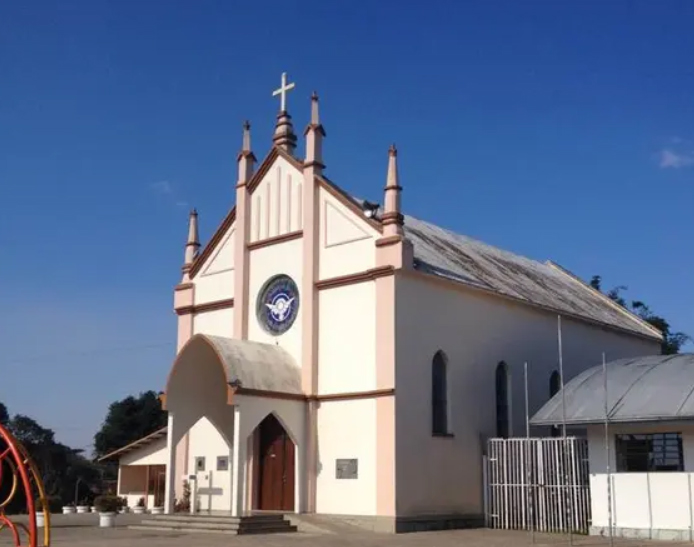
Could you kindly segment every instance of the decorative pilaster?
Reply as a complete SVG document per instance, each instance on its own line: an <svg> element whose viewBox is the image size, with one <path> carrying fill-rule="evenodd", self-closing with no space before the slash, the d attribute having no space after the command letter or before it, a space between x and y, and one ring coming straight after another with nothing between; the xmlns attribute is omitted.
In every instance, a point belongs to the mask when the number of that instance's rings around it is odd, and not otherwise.
<svg viewBox="0 0 694 547"><path fill-rule="evenodd" d="M249 241L250 221L250 198L247 185L253 174L254 165L257 160L251 150L250 125L246 120L243 127L242 148L237 158L238 164L238 180L236 186L236 205L234 263L235 272L234 283L234 318L233 337L239 339L247 339L248 333L248 318L249 254L247 246Z"/></svg>
<svg viewBox="0 0 694 547"><path fill-rule="evenodd" d="M314 92L311 102L311 121L305 131L306 141L306 155L303 172L303 247L302 314L302 387L305 394L314 396L318 390L318 338L315 334L318 330L318 293L314 285L319 277L319 186L317 180L322 174L323 167L322 158L322 142L325 132L320 122L318 106L318 97ZM306 508L308 512L315 512L316 504L317 463L318 459L317 446L317 405L315 400L309 400L307 411L307 433L305 457L307 480Z"/></svg>

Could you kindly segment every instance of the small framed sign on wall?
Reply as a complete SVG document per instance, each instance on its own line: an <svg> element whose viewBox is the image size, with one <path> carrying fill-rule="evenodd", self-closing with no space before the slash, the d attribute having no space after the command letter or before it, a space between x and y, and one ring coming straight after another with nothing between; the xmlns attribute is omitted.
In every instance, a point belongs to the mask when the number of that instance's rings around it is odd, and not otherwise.
<svg viewBox="0 0 694 547"><path fill-rule="evenodd" d="M358 459L336 459L336 479L358 479Z"/></svg>

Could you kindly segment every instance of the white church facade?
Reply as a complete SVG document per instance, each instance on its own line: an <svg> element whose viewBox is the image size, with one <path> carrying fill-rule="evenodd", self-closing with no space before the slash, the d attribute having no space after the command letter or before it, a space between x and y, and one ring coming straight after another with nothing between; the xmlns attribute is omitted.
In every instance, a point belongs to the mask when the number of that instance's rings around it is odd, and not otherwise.
<svg viewBox="0 0 694 547"><path fill-rule="evenodd" d="M570 379L604 352L612 359L659 353L662 334L556 264L536 262L464 237L403 214L396 148L389 149L382 206L356 199L324 175L323 148L325 133L319 117L318 98L313 95L303 157L296 156L296 138L283 96L289 87L283 79L282 102L271 149L257 167L247 123L244 128L233 207L204 248L199 243L196 212L191 213L182 280L175 290L175 308L178 318L178 352L166 381L162 402L168 413L168 427L159 436L157 453L147 461L162 468L163 505L168 513L182 494L184 480L195 480L197 510L238 515L264 510L334 515L380 530L403 530L424 526L450 526L452 520L480 520L484 512L482 458L487 438L524 433L523 362L529 362L529 404L532 413L550 398L550 380L558 367L557 316L562 318L564 372ZM136 453L151 445L133 446L128 465L138 465Z"/></svg>

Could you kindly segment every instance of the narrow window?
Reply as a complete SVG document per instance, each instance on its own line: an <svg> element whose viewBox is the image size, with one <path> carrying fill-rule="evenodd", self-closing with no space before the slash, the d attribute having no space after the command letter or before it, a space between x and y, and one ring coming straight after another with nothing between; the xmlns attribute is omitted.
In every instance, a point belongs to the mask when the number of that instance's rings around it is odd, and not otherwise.
<svg viewBox="0 0 694 547"><path fill-rule="evenodd" d="M497 366L495 376L496 398L496 433L498 438L509 438L509 401L508 378L508 368L505 362L501 361Z"/></svg>
<svg viewBox="0 0 694 547"><path fill-rule="evenodd" d="M434 356L432 363L432 435L446 435L449 433L448 428L448 393L447 370L447 364L445 356L442 351L438 351Z"/></svg>
<svg viewBox="0 0 694 547"><path fill-rule="evenodd" d="M559 392L561 385L561 380L559 372L555 370L550 376L549 383L549 395L550 399ZM552 437L558 437L561 433L561 429L556 426L552 426L550 432Z"/></svg>
<svg viewBox="0 0 694 547"><path fill-rule="evenodd" d="M616 435L616 459L618 472L660 472L669 471L680 472L684 471L682 440L680 433L655 433L653 434L628 434Z"/></svg>

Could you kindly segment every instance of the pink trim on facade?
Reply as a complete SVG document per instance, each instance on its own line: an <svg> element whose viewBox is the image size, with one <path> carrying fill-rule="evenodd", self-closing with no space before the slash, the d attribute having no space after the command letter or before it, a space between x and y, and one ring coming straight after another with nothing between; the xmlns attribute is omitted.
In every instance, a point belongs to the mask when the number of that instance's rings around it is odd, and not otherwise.
<svg viewBox="0 0 694 547"><path fill-rule="evenodd" d="M395 516L396 504L395 477L396 456L395 451L395 397L378 397L376 401L376 430L377 434L376 455L376 508L378 516ZM376 278L376 386L378 390L395 388L395 276Z"/></svg>

